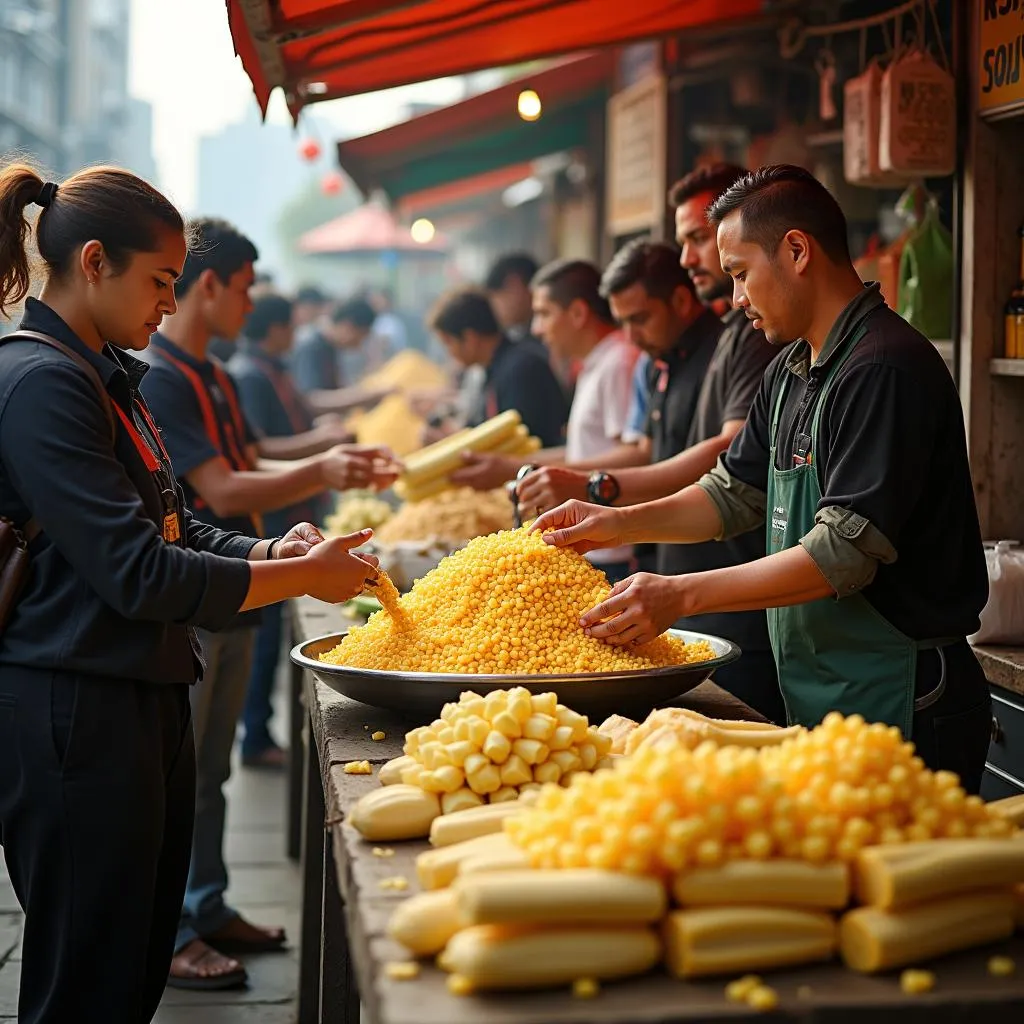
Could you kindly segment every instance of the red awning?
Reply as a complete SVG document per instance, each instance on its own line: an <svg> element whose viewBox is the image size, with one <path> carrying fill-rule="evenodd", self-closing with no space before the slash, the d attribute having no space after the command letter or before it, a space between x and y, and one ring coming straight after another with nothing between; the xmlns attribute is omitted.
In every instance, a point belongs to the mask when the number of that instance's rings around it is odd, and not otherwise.
<svg viewBox="0 0 1024 1024"><path fill-rule="evenodd" d="M234 43L264 111L272 89L282 86L293 114L309 103L578 51L662 36L718 21L739 19L762 11L762 0L226 0Z"/></svg>
<svg viewBox="0 0 1024 1024"><path fill-rule="evenodd" d="M375 203L369 203L349 213L328 222L303 234L296 245L300 251L309 254L348 254L382 252L419 253L443 253L447 247L447 241L438 233L427 243L419 243L413 240L409 228L399 225L392 214Z"/></svg>
<svg viewBox="0 0 1024 1024"><path fill-rule="evenodd" d="M398 209L401 216L408 217L466 203L479 198L499 193L511 186L531 176L533 172L533 163L527 161L433 187L406 195L398 201Z"/></svg>

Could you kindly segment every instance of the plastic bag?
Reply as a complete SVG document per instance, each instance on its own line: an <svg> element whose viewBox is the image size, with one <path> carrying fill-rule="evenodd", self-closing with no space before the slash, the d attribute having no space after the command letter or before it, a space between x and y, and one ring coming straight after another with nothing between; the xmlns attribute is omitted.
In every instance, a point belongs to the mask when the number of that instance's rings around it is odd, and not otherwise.
<svg viewBox="0 0 1024 1024"><path fill-rule="evenodd" d="M951 235L940 221L936 204L932 201L928 203L922 223L906 242L900 257L898 311L910 324L931 340L949 339L952 335L952 300L954 276L954 263Z"/></svg>
<svg viewBox="0 0 1024 1024"><path fill-rule="evenodd" d="M956 90L954 77L923 50L914 50L892 62L882 76L879 128L878 159L881 171L916 177L944 176L954 173L956 165Z"/></svg>
<svg viewBox="0 0 1024 1024"><path fill-rule="evenodd" d="M990 586L988 601L981 615L981 623L978 632L967 639L972 644L994 644L1017 645L1024 643L1024 552L1018 549L1016 542L1001 541L993 547L987 547L985 552Z"/></svg>

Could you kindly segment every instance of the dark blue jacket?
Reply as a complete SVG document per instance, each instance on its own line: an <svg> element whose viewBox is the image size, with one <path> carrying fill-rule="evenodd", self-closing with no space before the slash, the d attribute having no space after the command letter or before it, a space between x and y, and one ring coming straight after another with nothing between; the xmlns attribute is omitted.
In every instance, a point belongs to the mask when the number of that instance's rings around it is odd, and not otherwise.
<svg viewBox="0 0 1024 1024"><path fill-rule="evenodd" d="M245 599L251 576L246 559L256 540L203 525L188 513L181 490L173 483L181 512L181 545L169 544L161 536L165 505L156 477L147 469L126 428L118 421L112 446L108 419L89 380L68 357L38 342L16 340L0 345L0 513L21 526L34 516L43 531L32 543L29 581L0 640L0 670L6 665L163 684L193 683L202 671L192 626L215 630L229 623ZM30 298L21 327L51 335L84 356L97 371L113 402L131 415L147 365L108 345L100 355L90 350L52 309ZM134 415L135 424L146 437L147 427Z"/></svg>

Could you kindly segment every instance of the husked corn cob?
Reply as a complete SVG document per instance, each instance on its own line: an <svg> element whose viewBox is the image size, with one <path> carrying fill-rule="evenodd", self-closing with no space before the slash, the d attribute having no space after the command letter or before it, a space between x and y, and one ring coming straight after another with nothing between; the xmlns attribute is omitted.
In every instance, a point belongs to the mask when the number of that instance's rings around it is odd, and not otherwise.
<svg viewBox="0 0 1024 1024"><path fill-rule="evenodd" d="M325 662L365 668L386 668L406 671L503 674L618 672L713 659L712 647L703 642L689 644L665 635L637 648L617 648L584 634L578 623L581 615L608 596L611 588L605 576L576 551L547 545L540 536L521 528L475 539L427 573L400 602L400 608L412 625L411 629L398 628L387 614L375 613L364 626L353 628L338 647L320 657Z"/></svg>
<svg viewBox="0 0 1024 1024"><path fill-rule="evenodd" d="M649 928L553 928L523 930L484 925L462 929L450 940L440 960L441 967L466 981L467 990L523 989L570 985L582 976L603 981L647 972L657 964L661 950L657 936Z"/></svg>
<svg viewBox="0 0 1024 1024"><path fill-rule="evenodd" d="M459 863L457 878L488 872L503 871L530 870L530 866L525 854L510 843L508 847L497 851L477 854L463 858Z"/></svg>
<svg viewBox="0 0 1024 1024"><path fill-rule="evenodd" d="M414 766L416 763L414 759L406 755L402 755L387 762L382 766L378 774L379 781L383 785L392 785L402 782L402 771L406 768Z"/></svg>
<svg viewBox="0 0 1024 1024"><path fill-rule="evenodd" d="M713 868L697 868L676 876L672 884L673 897L683 906L713 906L730 905L775 906L798 908L842 909L849 903L850 881L848 867L839 861L821 865L793 860L771 860L767 861L735 861Z"/></svg>
<svg viewBox="0 0 1024 1024"><path fill-rule="evenodd" d="M429 957L438 954L458 930L466 925L459 912L455 895L449 888L416 894L400 903L392 913L387 926L388 935L418 957Z"/></svg>
<svg viewBox="0 0 1024 1024"><path fill-rule="evenodd" d="M720 746L730 745L756 748L778 745L804 732L801 727L780 728L769 723L760 723L712 719L688 709L676 708L662 708L652 711L643 723L629 732L624 744L624 753L631 754L642 747L665 742L681 744L693 749L705 742L713 742Z"/></svg>
<svg viewBox="0 0 1024 1024"><path fill-rule="evenodd" d="M840 950L847 968L864 973L882 971L924 961L938 956L1005 938L1014 932L1013 907L1005 889L971 893L891 911L875 907L860 907L846 913L840 921Z"/></svg>
<svg viewBox="0 0 1024 1024"><path fill-rule="evenodd" d="M467 450L490 451L514 434L521 421L519 414L511 409L462 434L446 438L411 455L406 461L402 480L407 485L420 484L431 479L451 472L462 465L461 453Z"/></svg>
<svg viewBox="0 0 1024 1024"><path fill-rule="evenodd" d="M461 915L471 924L511 924L550 925L594 923L599 924L642 924L656 921L664 915L667 903L664 886L657 880L588 869L488 872L458 878L454 884Z"/></svg>
<svg viewBox="0 0 1024 1024"><path fill-rule="evenodd" d="M889 909L951 896L972 890L1024 884L1024 841L1016 839L983 839L949 840L944 839L868 848L859 853L854 872L855 889L859 902Z"/></svg>
<svg viewBox="0 0 1024 1024"><path fill-rule="evenodd" d="M391 841L424 837L429 833L431 821L441 813L440 803L436 795L428 793L417 787L397 784L375 790L359 799L349 815L349 822L366 839L372 841Z"/></svg>
<svg viewBox="0 0 1024 1024"><path fill-rule="evenodd" d="M1019 829L1024 828L1024 794L1023 794L987 803L989 811L994 813L1010 822Z"/></svg>
<svg viewBox="0 0 1024 1024"><path fill-rule="evenodd" d="M517 801L495 803L443 816L434 820L431 826L430 843L438 848L492 833L503 831L504 822L507 817L522 810Z"/></svg>
<svg viewBox="0 0 1024 1024"><path fill-rule="evenodd" d="M630 719L613 713L598 727L600 732L608 737L613 741L609 753L620 754L625 754L626 743L630 734L638 727L638 723Z"/></svg>
<svg viewBox="0 0 1024 1024"><path fill-rule="evenodd" d="M801 910L759 907L709 907L669 913L663 932L666 951L666 965L673 975L684 978L790 966L830 958L836 950L836 922L829 914Z"/></svg>
<svg viewBox="0 0 1024 1024"><path fill-rule="evenodd" d="M439 889L449 886L455 879L462 861L471 856L482 854L502 854L515 850L510 841L502 832L475 837L464 841L424 852L416 857L416 870L418 879L422 887L427 890Z"/></svg>

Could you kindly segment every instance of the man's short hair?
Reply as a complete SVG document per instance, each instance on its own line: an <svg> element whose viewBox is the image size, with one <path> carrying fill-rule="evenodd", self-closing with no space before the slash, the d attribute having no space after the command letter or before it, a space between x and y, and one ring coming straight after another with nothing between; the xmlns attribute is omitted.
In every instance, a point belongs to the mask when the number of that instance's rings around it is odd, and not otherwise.
<svg viewBox="0 0 1024 1024"><path fill-rule="evenodd" d="M729 215L737 210L741 212L742 238L761 246L770 258L774 258L786 233L791 230L800 230L815 240L830 260L835 263L850 263L850 255L846 219L834 197L813 175L804 169L793 165L770 165L749 173L715 200L708 212L709 221L717 226Z"/></svg>
<svg viewBox="0 0 1024 1024"><path fill-rule="evenodd" d="M294 301L298 304L309 305L324 305L328 300L326 294L318 287L314 285L308 285L299 288Z"/></svg>
<svg viewBox="0 0 1024 1024"><path fill-rule="evenodd" d="M710 193L715 197L719 196L747 174L747 170L737 165L721 162L695 169L673 184L668 193L668 204L675 209L696 196Z"/></svg>
<svg viewBox="0 0 1024 1024"><path fill-rule="evenodd" d="M258 342L264 341L274 326L292 324L293 302L286 297L276 294L266 294L254 300L252 310L247 318L243 333L248 339Z"/></svg>
<svg viewBox="0 0 1024 1024"><path fill-rule="evenodd" d="M254 264L258 259L258 251L253 242L225 220L217 218L200 218L190 223L189 230L193 242L187 254L182 274L175 283L175 291L178 298L184 297L205 270L213 270L220 282L225 285L233 275L249 264Z"/></svg>
<svg viewBox="0 0 1024 1024"><path fill-rule="evenodd" d="M376 313L368 302L363 298L353 298L337 305L331 312L331 320L334 324L349 323L359 328L369 330L376 319Z"/></svg>
<svg viewBox="0 0 1024 1024"><path fill-rule="evenodd" d="M669 302L677 288L682 286L694 295L694 288L687 271L680 266L678 249L668 244L644 239L637 239L628 243L617 252L605 270L601 282L601 295L608 298L638 283L642 283L650 296Z"/></svg>
<svg viewBox="0 0 1024 1024"><path fill-rule="evenodd" d="M499 335L501 330L488 297L483 291L471 288L464 288L449 293L441 298L430 313L428 320L429 327L436 332L461 338L468 329L486 337Z"/></svg>
<svg viewBox="0 0 1024 1024"><path fill-rule="evenodd" d="M601 293L601 273L595 265L587 261L563 259L550 262L539 270L530 283L531 289L545 287L553 301L563 308L568 308L574 300L582 300L599 319L608 324L614 323L607 300Z"/></svg>
<svg viewBox="0 0 1024 1024"><path fill-rule="evenodd" d="M538 270L538 263L533 257L526 253L511 253L501 257L492 265L485 278L484 287L487 292L499 291L504 288L509 277L514 277L522 281L523 285L528 287Z"/></svg>

